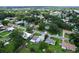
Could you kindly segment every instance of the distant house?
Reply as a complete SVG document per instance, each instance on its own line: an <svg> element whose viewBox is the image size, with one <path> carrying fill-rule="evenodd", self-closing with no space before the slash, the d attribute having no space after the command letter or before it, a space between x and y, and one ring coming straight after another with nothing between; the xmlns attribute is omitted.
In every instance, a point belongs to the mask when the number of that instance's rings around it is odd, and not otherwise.
<svg viewBox="0 0 79 59"><path fill-rule="evenodd" d="M5 46L9 44L9 42L5 42L4 45Z"/></svg>
<svg viewBox="0 0 79 59"><path fill-rule="evenodd" d="M4 25L0 24L0 28L4 27L2 26Z"/></svg>
<svg viewBox="0 0 79 59"><path fill-rule="evenodd" d="M34 36L31 40L31 42L39 43L39 42L44 40L44 35L40 35L42 36Z"/></svg>
<svg viewBox="0 0 79 59"><path fill-rule="evenodd" d="M23 32L22 38L23 37L25 39L27 39L33 35L31 33Z"/></svg>
<svg viewBox="0 0 79 59"><path fill-rule="evenodd" d="M9 27L5 30L10 31L14 30L14 28L13 27Z"/></svg>
<svg viewBox="0 0 79 59"><path fill-rule="evenodd" d="M79 14L79 10L75 10L73 11L77 14Z"/></svg>
<svg viewBox="0 0 79 59"><path fill-rule="evenodd" d="M39 43L41 39L38 37L33 37L30 41L32 42Z"/></svg>
<svg viewBox="0 0 79 59"><path fill-rule="evenodd" d="M18 25L19 24L25 23L22 21L18 21L14 23Z"/></svg>
<svg viewBox="0 0 79 59"><path fill-rule="evenodd" d="M3 20L13 20L17 18L15 17L8 17Z"/></svg>
<svg viewBox="0 0 79 59"><path fill-rule="evenodd" d="M50 39L46 39L46 41L45 42L52 45L55 45L55 41Z"/></svg>
<svg viewBox="0 0 79 59"><path fill-rule="evenodd" d="M0 30L4 30L5 29L4 24L3 26L0 22Z"/></svg>
<svg viewBox="0 0 79 59"><path fill-rule="evenodd" d="M55 15L59 17L61 17L61 12L59 11L50 11L50 15Z"/></svg>
<svg viewBox="0 0 79 59"><path fill-rule="evenodd" d="M37 16L41 19L44 19L44 16L42 15Z"/></svg>

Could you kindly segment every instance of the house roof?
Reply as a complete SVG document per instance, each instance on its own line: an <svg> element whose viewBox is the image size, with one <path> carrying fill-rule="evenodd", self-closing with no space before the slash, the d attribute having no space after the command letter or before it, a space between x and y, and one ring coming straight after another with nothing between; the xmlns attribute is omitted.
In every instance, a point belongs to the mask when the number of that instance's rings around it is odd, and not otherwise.
<svg viewBox="0 0 79 59"><path fill-rule="evenodd" d="M29 41L39 43L41 39L38 37L34 37Z"/></svg>
<svg viewBox="0 0 79 59"><path fill-rule="evenodd" d="M46 41L45 42L52 45L55 45L55 41L50 39L46 39Z"/></svg>
<svg viewBox="0 0 79 59"><path fill-rule="evenodd" d="M4 45L4 46L8 44L9 44L9 42L5 42Z"/></svg>
<svg viewBox="0 0 79 59"><path fill-rule="evenodd" d="M79 13L79 10L74 10L74 12Z"/></svg>
<svg viewBox="0 0 79 59"><path fill-rule="evenodd" d="M2 23L1 25L0 23L0 27L3 27Z"/></svg>
<svg viewBox="0 0 79 59"><path fill-rule="evenodd" d="M14 28L12 27L7 27L9 28L5 29L9 31L10 30L14 30Z"/></svg>
<svg viewBox="0 0 79 59"><path fill-rule="evenodd" d="M64 42L62 42L62 47L63 49L67 49L70 50L75 51L77 47L74 45L67 42L62 41Z"/></svg>
<svg viewBox="0 0 79 59"><path fill-rule="evenodd" d="M23 21L22 21L18 21L14 23L19 24L23 23Z"/></svg>
<svg viewBox="0 0 79 59"><path fill-rule="evenodd" d="M32 35L31 33L25 32L24 31L23 38L25 38L26 39Z"/></svg>

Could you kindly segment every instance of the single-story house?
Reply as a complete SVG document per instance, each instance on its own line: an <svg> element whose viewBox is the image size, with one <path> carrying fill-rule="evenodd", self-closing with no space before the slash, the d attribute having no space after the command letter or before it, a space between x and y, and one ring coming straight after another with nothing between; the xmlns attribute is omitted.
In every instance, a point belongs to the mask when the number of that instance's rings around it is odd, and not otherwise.
<svg viewBox="0 0 79 59"><path fill-rule="evenodd" d="M4 25L0 24L0 28L4 27L2 26Z"/></svg>
<svg viewBox="0 0 79 59"><path fill-rule="evenodd" d="M9 27L5 30L10 31L14 30L14 27Z"/></svg>
<svg viewBox="0 0 79 59"><path fill-rule="evenodd" d="M25 39L27 39L33 35L31 33L23 32L22 38L23 37Z"/></svg>
<svg viewBox="0 0 79 59"><path fill-rule="evenodd" d="M22 21L18 21L14 23L18 25L19 24L25 23Z"/></svg>
<svg viewBox="0 0 79 59"><path fill-rule="evenodd" d="M79 14L79 10L74 10L75 13Z"/></svg>
<svg viewBox="0 0 79 59"><path fill-rule="evenodd" d="M5 46L9 44L9 42L5 42L4 45Z"/></svg>
<svg viewBox="0 0 79 59"><path fill-rule="evenodd" d="M33 37L30 41L32 42L39 43L41 39L40 38L35 36L36 37Z"/></svg>
<svg viewBox="0 0 79 59"><path fill-rule="evenodd" d="M3 20L13 20L17 18L18 17L7 17Z"/></svg>
<svg viewBox="0 0 79 59"><path fill-rule="evenodd" d="M55 41L49 38L48 39L47 38L45 42L52 45L55 45Z"/></svg>

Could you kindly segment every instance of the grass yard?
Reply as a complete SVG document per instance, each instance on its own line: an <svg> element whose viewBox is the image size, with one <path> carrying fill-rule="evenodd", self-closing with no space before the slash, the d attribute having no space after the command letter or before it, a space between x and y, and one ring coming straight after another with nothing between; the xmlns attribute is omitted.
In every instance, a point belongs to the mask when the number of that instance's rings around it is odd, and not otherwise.
<svg viewBox="0 0 79 59"><path fill-rule="evenodd" d="M0 41L4 41L9 39L8 36L10 33L11 32L4 31L0 33Z"/></svg>
<svg viewBox="0 0 79 59"><path fill-rule="evenodd" d="M10 33L6 31L4 31L0 33L0 36L4 36Z"/></svg>

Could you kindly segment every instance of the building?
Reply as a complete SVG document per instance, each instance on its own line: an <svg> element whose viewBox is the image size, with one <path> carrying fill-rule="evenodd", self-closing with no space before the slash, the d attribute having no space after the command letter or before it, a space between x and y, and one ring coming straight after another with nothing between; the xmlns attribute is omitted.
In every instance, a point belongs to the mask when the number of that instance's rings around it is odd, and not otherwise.
<svg viewBox="0 0 79 59"><path fill-rule="evenodd" d="M3 27L3 25L4 24L0 23L0 27Z"/></svg>
<svg viewBox="0 0 79 59"><path fill-rule="evenodd" d="M36 43L39 43L41 40L39 37L35 36L29 41Z"/></svg>
<svg viewBox="0 0 79 59"><path fill-rule="evenodd" d="M52 45L55 45L55 41L49 38L48 40L47 38L45 42Z"/></svg>
<svg viewBox="0 0 79 59"><path fill-rule="evenodd" d="M22 38L23 37L25 39L27 39L33 35L31 33L23 32Z"/></svg>
<svg viewBox="0 0 79 59"><path fill-rule="evenodd" d="M75 10L73 11L77 14L79 14L79 10Z"/></svg>
<svg viewBox="0 0 79 59"><path fill-rule="evenodd" d="M9 27L5 30L9 31L13 31L15 29L13 27Z"/></svg>
<svg viewBox="0 0 79 59"><path fill-rule="evenodd" d="M18 21L14 23L18 25L19 24L23 24L25 22L21 21Z"/></svg>
<svg viewBox="0 0 79 59"><path fill-rule="evenodd" d="M9 44L9 42L5 42L4 45L5 46Z"/></svg>

